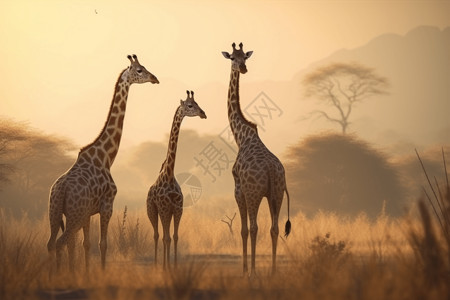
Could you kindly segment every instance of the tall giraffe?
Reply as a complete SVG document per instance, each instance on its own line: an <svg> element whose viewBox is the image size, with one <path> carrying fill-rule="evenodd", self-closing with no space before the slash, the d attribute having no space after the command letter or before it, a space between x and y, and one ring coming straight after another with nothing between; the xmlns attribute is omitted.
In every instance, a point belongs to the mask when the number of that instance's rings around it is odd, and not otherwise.
<svg viewBox="0 0 450 300"><path fill-rule="evenodd" d="M170 267L170 245L171 241L170 234L170 227L172 216L174 220L174 232L173 236L174 244L174 259L175 267L177 264L177 252L178 230L183 210L183 195L179 185L175 179L174 172L178 138L182 121L185 116L193 117L198 116L203 119L206 119L206 115L194 100L194 93L187 91L187 97L186 101L180 100L180 105L176 110L172 125L166 159L163 163L158 177L155 183L149 189L147 200L147 213L154 230L155 254L155 266L157 262L157 249L159 236L158 229L158 214L163 228L163 243L164 247L163 258L163 268L166 269L166 259L167 261L167 266Z"/></svg>
<svg viewBox="0 0 450 300"><path fill-rule="evenodd" d="M247 72L246 61L254 51L244 52L242 42L238 50L233 42L233 53L222 52L224 57L231 60L231 72L227 103L229 123L239 150L232 171L235 182L235 197L241 217L241 232L243 244L243 269L244 275L248 273L247 257L248 223L247 215L250 222L251 250L251 276L255 276L255 263L256 241L258 228L257 219L258 210L263 197L267 197L272 222L270 231L272 240L272 273L276 272L276 257L278 234L279 234L278 221L280 211L285 191L288 199L288 220L285 226L285 237L289 235L291 227L289 216L289 196L286 185L284 167L277 157L269 151L259 137L256 124L247 120L243 114L240 106L239 91L239 81L240 73L244 74Z"/></svg>
<svg viewBox="0 0 450 300"><path fill-rule="evenodd" d="M121 72L115 86L115 90L105 125L96 139L91 143L81 149L73 166L65 173L57 179L50 190L49 215L51 235L47 245L50 256L53 256L56 249L56 261L58 270L60 266L62 248L67 244L69 259L69 268L73 271L74 265L75 233L83 227L84 238L83 242L85 257L86 270L89 270L89 253L90 245L89 232L91 215L100 213L100 231L101 235L99 245L101 253L101 263L103 270L105 266L105 259L107 247L107 233L108 225L113 209L113 203L117 189L110 172L110 168L118 152L122 131L129 89L131 84L150 82L154 84L159 83L158 79L141 65L135 55L129 56L130 66ZM63 231L62 235L56 240L60 226ZM66 228L64 232L63 213L66 218Z"/></svg>

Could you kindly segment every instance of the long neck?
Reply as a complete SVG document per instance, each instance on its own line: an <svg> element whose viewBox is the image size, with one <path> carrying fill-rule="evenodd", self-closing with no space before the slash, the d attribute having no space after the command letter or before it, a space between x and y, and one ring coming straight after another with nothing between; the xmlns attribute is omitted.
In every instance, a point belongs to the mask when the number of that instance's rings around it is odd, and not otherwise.
<svg viewBox="0 0 450 300"><path fill-rule="evenodd" d="M130 86L126 76L128 72L126 68L120 75L115 86L115 91L105 125L97 138L90 144L80 150L80 155L87 154L92 157L95 156L100 161L101 165L107 168L111 167L118 152L122 134L123 123L125 114L128 94Z"/></svg>
<svg viewBox="0 0 450 300"><path fill-rule="evenodd" d="M173 121L169 139L169 143L168 148L166 159L162 167L162 172L164 172L166 176L170 178L174 178L174 171L176 156L177 146L180 129L182 120L184 116L180 113L180 106L176 111Z"/></svg>
<svg viewBox="0 0 450 300"><path fill-rule="evenodd" d="M242 145L246 138L252 137L255 133L257 136L257 128L255 124L247 120L243 114L240 106L239 89L239 80L240 72L232 69L230 77L230 81L228 95L228 100L227 104L228 108L228 117L231 129L238 147Z"/></svg>

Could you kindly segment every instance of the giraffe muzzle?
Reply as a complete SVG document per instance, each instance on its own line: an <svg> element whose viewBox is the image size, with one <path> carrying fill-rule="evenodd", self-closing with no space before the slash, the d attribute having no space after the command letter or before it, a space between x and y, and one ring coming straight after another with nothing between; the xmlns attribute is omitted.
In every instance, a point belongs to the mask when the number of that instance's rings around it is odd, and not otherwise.
<svg viewBox="0 0 450 300"><path fill-rule="evenodd" d="M159 84L160 83L158 79L154 76L153 76L150 81L152 84Z"/></svg>

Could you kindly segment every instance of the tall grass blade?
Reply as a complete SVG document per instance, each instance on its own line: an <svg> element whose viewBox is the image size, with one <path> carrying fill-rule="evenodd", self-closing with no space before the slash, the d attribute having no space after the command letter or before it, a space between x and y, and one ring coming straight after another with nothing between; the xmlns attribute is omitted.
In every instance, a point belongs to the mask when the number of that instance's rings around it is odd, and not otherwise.
<svg viewBox="0 0 450 300"><path fill-rule="evenodd" d="M445 156L443 146L442 149L442 154L444 167L444 171L446 180L447 188L447 192L449 192L450 190L448 175L447 170Z"/></svg>
<svg viewBox="0 0 450 300"><path fill-rule="evenodd" d="M434 189L432 184L429 178L428 174L417 150L416 148L415 151L421 165L423 171L428 182L429 186L432 191L436 201L437 202L440 209L441 214L444 214L441 207L440 208L439 200ZM423 189L424 191L426 196L429 201L438 220L443 231L445 232L445 230L444 226L432 200L429 196L424 187Z"/></svg>

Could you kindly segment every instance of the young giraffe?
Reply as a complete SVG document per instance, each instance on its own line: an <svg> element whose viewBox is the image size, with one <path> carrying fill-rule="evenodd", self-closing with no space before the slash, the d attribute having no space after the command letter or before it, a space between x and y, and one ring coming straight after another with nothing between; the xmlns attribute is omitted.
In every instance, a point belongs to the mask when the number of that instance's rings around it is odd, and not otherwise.
<svg viewBox="0 0 450 300"><path fill-rule="evenodd" d="M159 236L158 229L158 214L163 228L163 243L164 247L163 258L163 268L166 269L166 259L167 261L167 266L170 267L170 245L171 241L170 234L170 224L173 215L174 223L174 232L173 236L174 244L174 262L176 268L177 262L177 253L178 229L183 210L183 195L179 185L176 180L174 174L174 169L177 147L178 138L182 121L185 116L193 117L198 116L203 119L206 119L206 115L194 100L194 93L187 91L187 98L185 101L181 100L174 117L170 135L168 149L166 158L162 165L159 175L156 181L149 189L147 200L147 213L154 230L155 254L155 266L157 262L157 249Z"/></svg>
<svg viewBox="0 0 450 300"><path fill-rule="evenodd" d="M244 53L242 43L239 45L240 49L236 49L236 43L232 43L233 53L222 52L225 58L230 59L232 63L227 105L230 126L239 150L232 171L235 182L235 197L241 217L241 232L243 243L243 267L244 275L248 274L247 255L248 226L247 221L247 214L250 221L251 251L251 276L255 276L255 263L256 241L258 228L257 219L258 210L263 197L267 197L272 221L271 229L272 247L272 273L276 272L276 259L277 241L279 232L278 219L283 199L284 192L286 192L288 203L288 220L285 227L285 237L289 235L291 227L289 219L289 196L286 185L284 167L276 156L269 151L259 137L256 125L245 118L240 108L239 89L239 79L240 73L245 74L247 70L245 62L252 55L253 51Z"/></svg>
<svg viewBox="0 0 450 300"><path fill-rule="evenodd" d="M83 243L85 256L86 271L89 267L89 252L90 246L89 231L91 215L100 214L100 246L102 268L105 269L105 258L107 247L107 228L113 209L113 203L117 190L109 169L113 163L119 148L121 138L129 88L134 83L141 83L150 82L154 84L159 83L158 79L141 65L135 55L129 56L130 66L121 72L115 87L115 91L105 125L97 138L90 144L82 148L75 163L68 171L58 178L51 188L50 194L49 213L51 235L47 245L50 256L53 256L56 249L56 260L58 270L60 266L62 248L67 244L69 259L69 267L73 272L74 266L75 233L83 227L84 239ZM60 226L64 233L56 240ZM66 218L66 229L64 232L63 213Z"/></svg>

